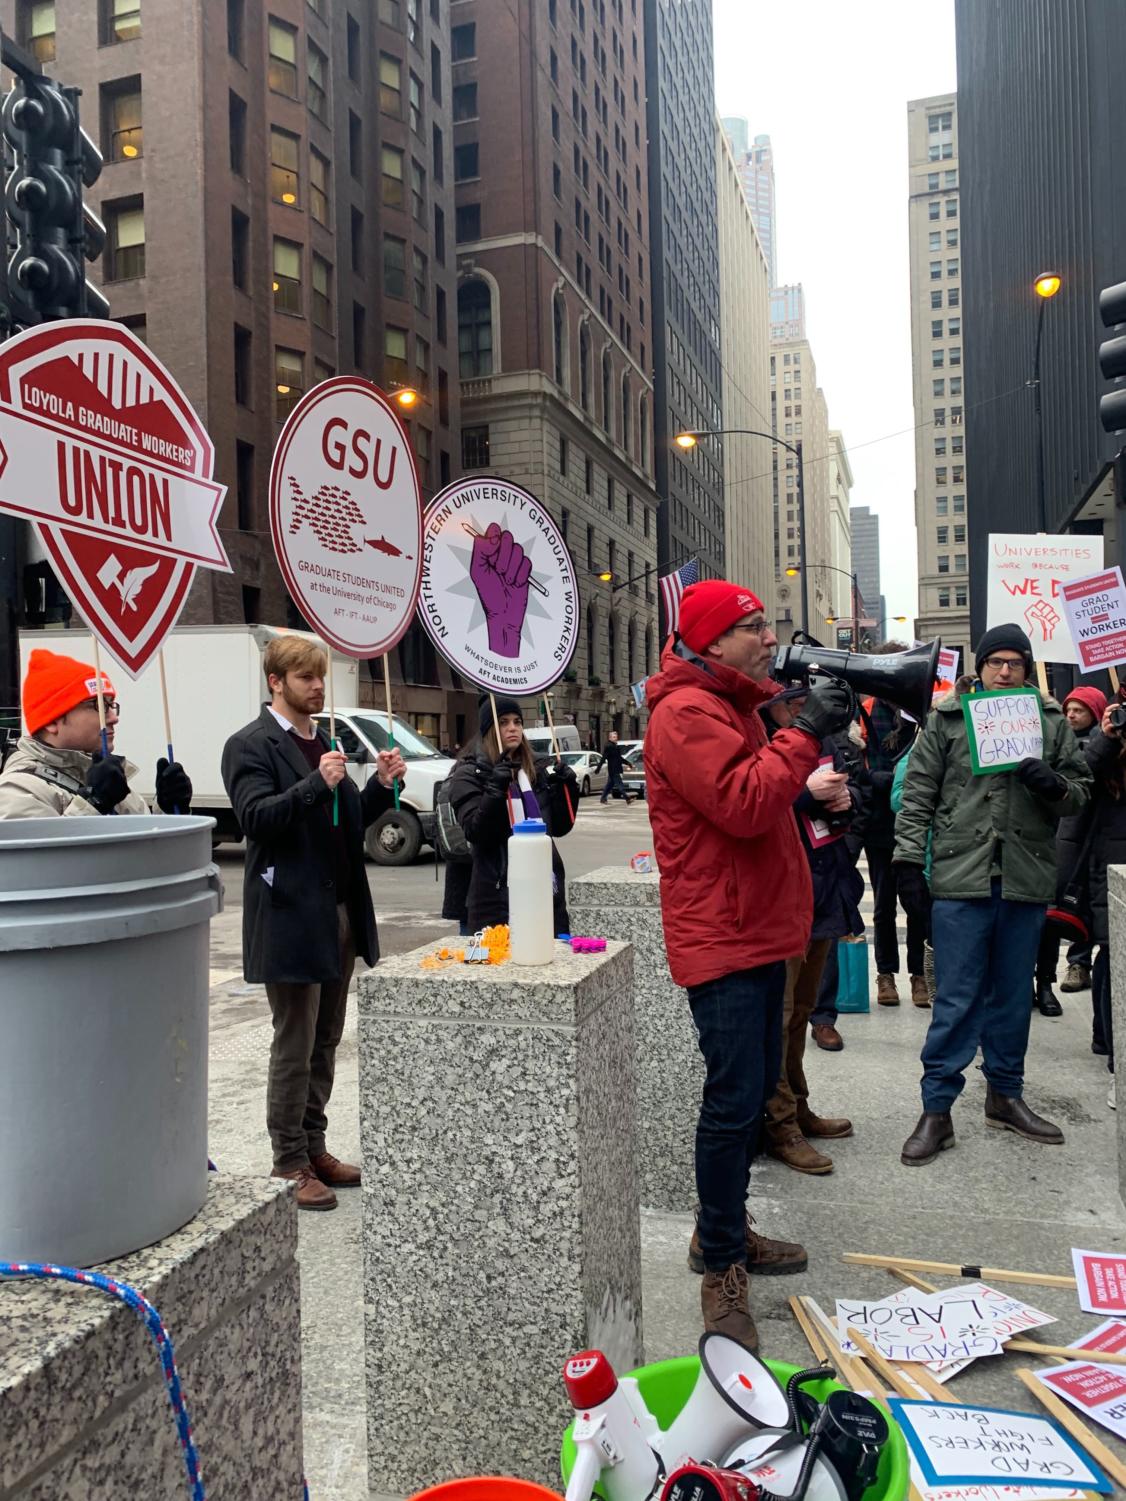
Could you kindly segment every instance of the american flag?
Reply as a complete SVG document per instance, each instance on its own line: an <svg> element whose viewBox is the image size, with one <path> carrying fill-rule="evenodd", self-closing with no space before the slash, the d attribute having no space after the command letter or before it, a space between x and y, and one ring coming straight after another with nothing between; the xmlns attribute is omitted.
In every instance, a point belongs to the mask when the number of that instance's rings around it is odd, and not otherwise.
<svg viewBox="0 0 1126 1501"><path fill-rule="evenodd" d="M666 633L677 630L681 596L688 586L699 581L699 566L698 559L692 559L673 572L658 579L666 620Z"/></svg>

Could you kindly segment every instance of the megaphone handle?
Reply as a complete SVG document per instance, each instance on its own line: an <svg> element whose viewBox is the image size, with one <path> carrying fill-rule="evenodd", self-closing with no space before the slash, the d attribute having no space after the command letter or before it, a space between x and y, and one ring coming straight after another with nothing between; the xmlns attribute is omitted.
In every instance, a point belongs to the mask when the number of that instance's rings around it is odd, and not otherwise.
<svg viewBox="0 0 1126 1501"><path fill-rule="evenodd" d="M602 1467L597 1450L590 1441L578 1445L575 1463L565 1495L565 1501L590 1501L594 1487L598 1480Z"/></svg>

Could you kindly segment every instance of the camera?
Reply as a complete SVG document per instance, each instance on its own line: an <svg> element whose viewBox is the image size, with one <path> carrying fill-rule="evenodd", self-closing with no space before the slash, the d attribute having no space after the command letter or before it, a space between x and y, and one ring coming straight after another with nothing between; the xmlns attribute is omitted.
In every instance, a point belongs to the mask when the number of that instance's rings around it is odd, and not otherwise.
<svg viewBox="0 0 1126 1501"><path fill-rule="evenodd" d="M1117 732L1121 732L1126 729L1126 704L1117 703L1109 708L1109 723L1111 728Z"/></svg>

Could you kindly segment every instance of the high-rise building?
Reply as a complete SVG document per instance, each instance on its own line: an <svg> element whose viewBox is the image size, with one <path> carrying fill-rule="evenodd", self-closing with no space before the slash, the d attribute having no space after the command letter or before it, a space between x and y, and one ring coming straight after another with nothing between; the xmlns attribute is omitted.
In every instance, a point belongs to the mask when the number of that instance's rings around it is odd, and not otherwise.
<svg viewBox="0 0 1126 1501"><path fill-rule="evenodd" d="M659 554L662 572L689 558L698 557L702 578L725 573L724 440L708 438L686 452L671 442L679 431L723 428L712 25L710 0L644 0L650 247L652 267L652 368L654 372L656 490L665 500L660 513ZM626 188L630 194L644 192L642 167ZM639 138L627 130L626 150L633 151Z"/></svg>
<svg viewBox="0 0 1126 1501"><path fill-rule="evenodd" d="M828 467L830 552L829 561L832 566L826 583L834 617L851 620L854 613L851 582L851 540L850 497L853 484L853 476L842 432L832 429L829 433L829 452Z"/></svg>
<svg viewBox="0 0 1126 1501"><path fill-rule="evenodd" d="M596 4L496 5L490 0L458 0L452 7L454 174L456 181L457 328L462 398L462 461L465 471L495 472L530 489L550 511L567 539L580 575L585 614L578 652L555 694L556 709L601 740L612 727L634 735L642 728L628 688L657 666L657 493L653 477L653 436L663 430L649 374L657 355L649 320L656 299L651 295L645 133L645 67L639 19L619 0ZM718 426L708 411L706 420L681 425Z"/></svg>
<svg viewBox="0 0 1126 1501"><path fill-rule="evenodd" d="M946 645L959 648L965 663L971 639L967 498L962 289L957 97L952 92L908 103L908 137L910 280L916 466L915 507L918 565L918 611L915 634L925 641L939 634Z"/></svg>
<svg viewBox="0 0 1126 1501"><path fill-rule="evenodd" d="M766 260L740 180L738 166L723 129L716 130L720 281L724 360L722 396L726 426L771 433L769 366L769 291ZM726 446L724 477L727 577L753 587L763 602L768 621L776 616L771 495L770 444L762 438L733 435Z"/></svg>
<svg viewBox="0 0 1126 1501"><path fill-rule="evenodd" d="M747 154L749 146L749 132L747 120L741 117L723 117L720 122L723 130L727 135L740 177L742 173L742 158Z"/></svg>
<svg viewBox="0 0 1126 1501"><path fill-rule="evenodd" d="M787 638L795 625L816 635L817 623L833 612L832 573L822 565L832 563L830 511L830 432L826 399L817 384L816 367L808 340L778 340L770 345L770 393L773 431L791 445L802 445L805 503L805 532L802 536L796 455L778 446L773 451L772 478L777 586L777 623ZM801 619L801 568L806 568L809 620Z"/></svg>
<svg viewBox="0 0 1126 1501"><path fill-rule="evenodd" d="M852 506L850 514L852 570L855 574L865 616L877 622L875 628L880 631L885 614L881 585L879 534L879 517L866 506Z"/></svg>
<svg viewBox="0 0 1126 1501"><path fill-rule="evenodd" d="M1037 464L1038 440L1033 364L1038 316L1043 315L1040 385L1043 424L1044 518L1048 532L1103 532L1107 564L1126 562L1126 528L1116 523L1126 496L1115 478L1114 457L1124 439L1103 432L1098 419L1098 398L1107 388L1097 366L1097 344L1104 336L1097 309L1099 289L1126 280L1122 220L1126 191L1126 158L1121 151L1120 62L1126 55L1126 8L1114 0L1065 0L1036 6L1034 18L1021 0L956 0L958 129L964 149L961 160L963 308L971 336L966 345L965 378L974 399L966 408L970 590L974 640L985 624L985 574L989 532L1033 534L1041 529ZM1044 271L1062 276L1061 290L1045 305L1034 292L1034 281Z"/></svg>
<svg viewBox="0 0 1126 1501"><path fill-rule="evenodd" d="M772 287L770 301L771 336L774 341L800 341L806 339L804 290L801 283Z"/></svg>
<svg viewBox="0 0 1126 1501"><path fill-rule="evenodd" d="M748 121L741 117L726 117L720 122L730 142L741 182L767 262L769 283L772 288L776 280L775 235L775 183L771 140L769 135L757 135L750 144Z"/></svg>
<svg viewBox="0 0 1126 1501"><path fill-rule="evenodd" d="M35 52L51 75L82 88L83 124L100 145L106 164L89 200L108 226L107 249L94 271L117 317L149 343L182 385L215 442L217 478L229 488L219 523L234 574L199 570L182 621L298 623L275 565L268 522L268 478L278 427L306 390L330 374L360 372L389 390L410 385L422 396L409 423L425 497L458 472L459 408L456 343L450 33L435 6L382 4L378 24L366 0L247 0L206 7L161 0L1 0L0 23ZM415 626L392 657L396 708L435 738L461 738L449 713L462 698ZM51 591L46 562L34 560L28 572L30 623L42 622Z"/></svg>

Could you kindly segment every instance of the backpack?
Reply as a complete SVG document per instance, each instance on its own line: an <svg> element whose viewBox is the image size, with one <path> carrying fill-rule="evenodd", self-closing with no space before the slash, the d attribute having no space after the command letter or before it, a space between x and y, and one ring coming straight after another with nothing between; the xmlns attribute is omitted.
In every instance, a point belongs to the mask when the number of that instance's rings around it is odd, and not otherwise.
<svg viewBox="0 0 1126 1501"><path fill-rule="evenodd" d="M452 773L436 787L434 799L437 845L444 860L457 864L468 864L472 862L472 852L463 830L457 820L450 797Z"/></svg>

